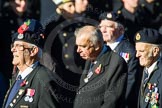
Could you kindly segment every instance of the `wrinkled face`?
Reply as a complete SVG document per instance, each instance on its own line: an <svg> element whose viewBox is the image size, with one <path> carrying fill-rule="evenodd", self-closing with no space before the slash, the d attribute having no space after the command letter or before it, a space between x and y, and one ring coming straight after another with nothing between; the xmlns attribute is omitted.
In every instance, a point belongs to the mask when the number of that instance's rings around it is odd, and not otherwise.
<svg viewBox="0 0 162 108"><path fill-rule="evenodd" d="M14 5L13 5L16 10L18 13L22 13L26 11L27 9L27 0L14 0Z"/></svg>
<svg viewBox="0 0 162 108"><path fill-rule="evenodd" d="M99 25L99 29L101 30L103 37L104 41L107 42L113 42L120 36L118 28L114 27L117 26L114 24L117 24L113 21L107 20L101 20L100 24Z"/></svg>
<svg viewBox="0 0 162 108"><path fill-rule="evenodd" d="M76 38L76 45L78 46L77 51L83 59L88 60L92 60L94 57L95 52L95 48L93 44L89 41L88 36L80 36Z"/></svg>
<svg viewBox="0 0 162 108"><path fill-rule="evenodd" d="M75 0L75 6L76 12L81 13L85 11L86 11L88 4L88 0Z"/></svg>
<svg viewBox="0 0 162 108"><path fill-rule="evenodd" d="M75 9L74 4L73 2L69 2L62 4L61 8L62 12L62 14L66 15L67 16L71 16L75 13Z"/></svg>
<svg viewBox="0 0 162 108"><path fill-rule="evenodd" d="M13 54L13 59L12 64L14 65L21 66L26 65L27 62L29 62L31 57L30 58L31 51L33 48L32 47L28 45L28 43L21 41L15 41L11 46L11 51Z"/></svg>
<svg viewBox="0 0 162 108"><path fill-rule="evenodd" d="M125 4L130 7L135 8L138 6L139 2L139 0L122 0L124 3Z"/></svg>
<svg viewBox="0 0 162 108"><path fill-rule="evenodd" d="M153 49L151 45L146 43L139 42L135 44L137 45L135 46L136 48L136 57L140 58L139 59L140 65L146 67L147 67L151 66L154 62L154 60L156 55L156 51L154 54Z"/></svg>

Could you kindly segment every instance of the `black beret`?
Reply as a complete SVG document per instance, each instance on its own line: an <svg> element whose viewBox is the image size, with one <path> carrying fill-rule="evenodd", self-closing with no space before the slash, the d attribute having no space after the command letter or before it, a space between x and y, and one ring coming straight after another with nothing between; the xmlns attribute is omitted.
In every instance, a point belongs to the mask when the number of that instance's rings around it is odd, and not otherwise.
<svg viewBox="0 0 162 108"><path fill-rule="evenodd" d="M43 47L44 41L44 34L43 36L44 31L42 26L39 21L38 21L34 19L29 19L25 21L18 29L16 33L12 35L12 43L17 40L19 40L27 42L35 45L39 47Z"/></svg>
<svg viewBox="0 0 162 108"><path fill-rule="evenodd" d="M105 12L100 14L99 19L100 20L105 20L105 19L117 22L123 24L124 24L124 20L125 21L123 16L122 16L120 11L114 12L116 11L112 11L110 12Z"/></svg>
<svg viewBox="0 0 162 108"><path fill-rule="evenodd" d="M157 31L159 30L148 28L144 28L144 29L137 32L135 36L135 42L141 42L153 44L162 44L162 35Z"/></svg>

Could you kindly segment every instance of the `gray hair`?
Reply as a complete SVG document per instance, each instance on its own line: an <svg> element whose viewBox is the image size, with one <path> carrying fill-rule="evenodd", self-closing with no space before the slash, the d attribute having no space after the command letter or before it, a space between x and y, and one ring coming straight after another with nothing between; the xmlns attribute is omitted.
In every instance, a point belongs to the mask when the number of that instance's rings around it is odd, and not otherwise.
<svg viewBox="0 0 162 108"><path fill-rule="evenodd" d="M92 44L96 46L98 43L99 42L100 42L102 46L104 43L101 31L96 27L95 26L87 25L85 26L80 28L75 31L75 36L78 37L86 34L91 37L89 39L89 40Z"/></svg>

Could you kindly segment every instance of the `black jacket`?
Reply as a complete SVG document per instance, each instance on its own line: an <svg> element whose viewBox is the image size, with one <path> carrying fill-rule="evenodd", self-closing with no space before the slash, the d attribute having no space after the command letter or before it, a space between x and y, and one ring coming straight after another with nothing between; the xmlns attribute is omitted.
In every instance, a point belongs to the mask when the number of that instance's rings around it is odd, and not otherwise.
<svg viewBox="0 0 162 108"><path fill-rule="evenodd" d="M48 70L48 69L43 66L39 64L25 79L26 79L26 84L23 86L21 86L18 92L13 99L8 107L9 108L11 108L11 106L15 108L19 108L23 107L30 108L59 108L59 103L58 105L57 99L55 93L55 89L54 89L56 85L54 85L54 80L52 76L53 76L52 72ZM27 89L31 89L36 91L35 92L32 98L33 98L33 100L32 102L26 101L24 100L27 94ZM4 108L6 103L6 99L8 98L10 91L12 88L12 86L11 87L8 92L5 99L3 108ZM13 80L13 85L15 82L15 77Z"/></svg>
<svg viewBox="0 0 162 108"><path fill-rule="evenodd" d="M90 63L91 62L87 61L85 68L80 81L80 85L78 90L74 105L74 108L123 108L123 106L125 102L126 80L127 82L127 67L126 63L122 57L115 53L108 47L107 51L97 59L97 63L92 67L92 72L94 72L91 78L89 78L88 82L85 82L85 79L87 75L89 69ZM101 66L98 74L96 74L97 68L99 68L100 64Z"/></svg>

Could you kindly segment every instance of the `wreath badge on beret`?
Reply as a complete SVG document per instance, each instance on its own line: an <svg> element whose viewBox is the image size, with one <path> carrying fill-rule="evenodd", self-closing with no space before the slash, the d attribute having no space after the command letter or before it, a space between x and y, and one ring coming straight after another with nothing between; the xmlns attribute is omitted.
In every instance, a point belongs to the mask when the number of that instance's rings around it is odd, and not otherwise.
<svg viewBox="0 0 162 108"><path fill-rule="evenodd" d="M137 32L136 39L136 40L140 40L141 38L140 34L138 33Z"/></svg>
<svg viewBox="0 0 162 108"><path fill-rule="evenodd" d="M17 32L19 33L18 38L19 39L23 39L24 36L23 35L24 32L28 30L30 23L31 23L30 20L26 20L28 21L24 22L24 24L19 27Z"/></svg>
<svg viewBox="0 0 162 108"><path fill-rule="evenodd" d="M108 16L106 17L111 19L112 18L112 14L110 13L109 13L106 15Z"/></svg>

